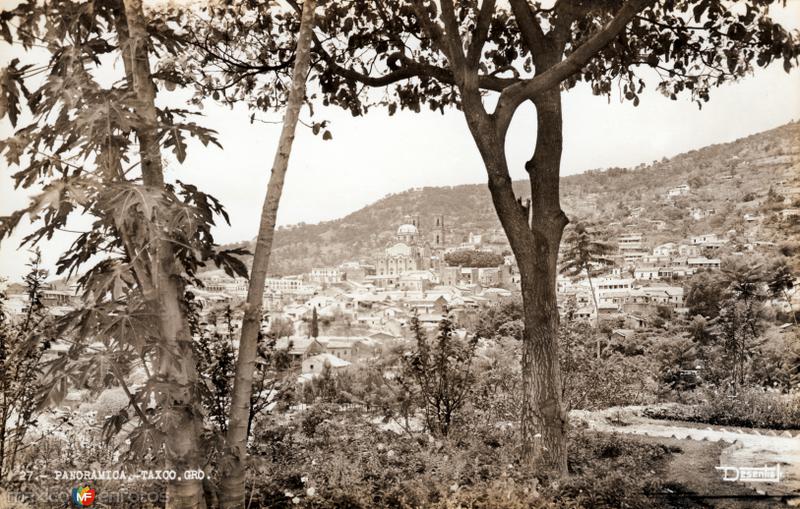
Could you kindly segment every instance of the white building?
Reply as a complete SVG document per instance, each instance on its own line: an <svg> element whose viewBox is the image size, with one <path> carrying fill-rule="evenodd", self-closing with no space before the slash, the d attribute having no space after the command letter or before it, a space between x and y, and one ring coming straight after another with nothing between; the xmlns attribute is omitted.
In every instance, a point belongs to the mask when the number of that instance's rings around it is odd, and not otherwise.
<svg viewBox="0 0 800 509"><path fill-rule="evenodd" d="M658 267L640 266L642 267L636 267L634 271L634 275L635 279L642 280L657 280L661 278L660 273L660 268Z"/></svg>
<svg viewBox="0 0 800 509"><path fill-rule="evenodd" d="M715 258L711 259L704 257L698 257L694 258L687 258L687 265L692 268L698 269L702 268L709 269L719 269L721 264L720 259Z"/></svg>
<svg viewBox="0 0 800 509"><path fill-rule="evenodd" d="M300 290L304 285L303 281L298 277L283 277L277 278L271 277L266 279L265 284L265 288L274 292L289 293L294 293Z"/></svg>
<svg viewBox="0 0 800 509"><path fill-rule="evenodd" d="M334 371L346 368L351 365L351 363L332 354L328 353L323 353L306 358L302 363L302 374L321 374L326 368L326 367Z"/></svg>
<svg viewBox="0 0 800 509"><path fill-rule="evenodd" d="M672 198L688 194L690 190L690 186L686 184L683 184L669 189L667 193L667 197Z"/></svg>
<svg viewBox="0 0 800 509"><path fill-rule="evenodd" d="M657 257L667 257L673 255L676 251L676 245L672 242L668 243L657 246L653 249L653 255Z"/></svg>
<svg viewBox="0 0 800 509"><path fill-rule="evenodd" d="M618 238L618 244L620 252L641 251L642 247L642 235L638 233L629 233L631 234L626 234Z"/></svg>
<svg viewBox="0 0 800 509"><path fill-rule="evenodd" d="M343 279L341 270L336 267L319 267L317 268L312 268L310 275L310 279L315 282L322 284L328 284L340 282Z"/></svg>

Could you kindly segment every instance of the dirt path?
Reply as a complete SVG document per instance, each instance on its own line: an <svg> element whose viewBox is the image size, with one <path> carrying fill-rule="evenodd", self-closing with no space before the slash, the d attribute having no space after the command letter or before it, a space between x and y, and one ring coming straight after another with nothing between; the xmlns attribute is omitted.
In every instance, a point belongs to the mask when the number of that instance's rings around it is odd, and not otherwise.
<svg viewBox="0 0 800 509"><path fill-rule="evenodd" d="M641 415L642 407L624 407L595 412L573 411L570 418L576 423L597 431L623 433L637 435L645 439L679 447L683 452L676 454L666 474L669 479L687 488L691 493L685 495L711 507L730 508L742 508L781 507L783 500L800 507L800 435L796 436L789 432L773 432L748 429L714 427L681 422L649 419ZM732 467L772 467L780 464L782 479L777 483L756 482L750 483L723 481L723 473L715 468L722 465Z"/></svg>

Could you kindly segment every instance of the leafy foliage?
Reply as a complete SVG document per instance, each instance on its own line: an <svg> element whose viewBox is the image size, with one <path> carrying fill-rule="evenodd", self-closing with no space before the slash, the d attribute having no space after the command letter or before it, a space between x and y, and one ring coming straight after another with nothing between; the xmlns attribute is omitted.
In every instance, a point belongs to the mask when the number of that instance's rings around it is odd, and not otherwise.
<svg viewBox="0 0 800 509"><path fill-rule="evenodd" d="M426 425L431 432L447 436L460 410L466 402L466 398L474 381L471 365L475 354L476 338L462 340L455 336L451 318L446 316L439 323L437 337L433 342L429 342L426 333L422 330L416 317L412 317L411 328L416 344L414 350L406 355L403 360L404 379L413 381L412 393L418 396L425 413Z"/></svg>
<svg viewBox="0 0 800 509"><path fill-rule="evenodd" d="M773 429L795 429L800 421L800 399L795 395L785 395L766 392L758 389L748 389L735 396L729 393L707 392L702 403L689 407L679 407L647 410L646 415L653 418L681 420L727 426L738 426Z"/></svg>
<svg viewBox="0 0 800 509"><path fill-rule="evenodd" d="M209 263L216 263L231 274L248 275L239 250L223 251L216 246L211 232L217 217L229 220L221 203L189 183L164 181L161 154L171 151L179 163L186 159L186 137L196 137L203 145L218 144L213 130L195 124L192 111L157 107L140 94L150 84L149 55L175 55L181 40L166 21L150 24L145 35L135 35L132 29L142 18L121 1L90 1L59 0L45 3L23 2L0 13L0 30L7 42L47 52L47 60L26 51L25 57L40 64L24 64L15 59L1 74L0 109L16 129L14 135L0 142L0 150L9 164L20 168L13 176L16 186L34 194L28 206L0 219L0 239L7 237L26 215L36 228L22 243L33 245L71 227L74 216L85 215L92 222L57 259L57 274L77 278L84 305L58 319L53 333L70 346L44 365L44 404L59 404L71 386L96 392L115 385L123 389L129 404L105 421L104 434L109 440L122 430L129 431L130 452L140 460L172 461L180 447L168 437L186 429L181 423L198 421L200 415L198 388L184 379L192 375L176 367L182 362L194 370L191 348L176 345L176 332L186 328L182 287L197 281L196 272ZM165 305L173 310L174 328L164 316ZM144 384L130 384L131 375L144 376Z"/></svg>
<svg viewBox="0 0 800 509"><path fill-rule="evenodd" d="M496 267L504 263L504 258L500 255L493 252L473 250L464 249L464 250L451 251L445 254L445 262L450 266L483 268L490 267Z"/></svg>
<svg viewBox="0 0 800 509"><path fill-rule="evenodd" d="M482 90L497 92L522 88L541 74L536 34L540 27L558 27L554 34L562 39L564 58L586 45L621 9L623 2L605 2L569 8L561 4L552 9L525 2L455 2L441 10L434 2L411 2L367 4L353 0L329 5L316 21L319 33L314 45L315 63L309 80L317 83L323 104L333 104L360 116L374 106L385 106L391 114L401 109L438 111L461 104L461 92L453 58L438 26L441 18L458 32L447 37L459 37L469 49L467 62ZM654 77L659 91L672 98L685 93L700 104L709 99L710 88L778 60L788 72L797 62L798 50L797 37L769 18L768 8L773 2L747 2L738 6L715 0L633 3L639 11L619 34L564 79L565 89L582 82L590 83L594 94L610 96L619 88L621 97L638 105L645 83ZM279 83L290 66L300 8L296 3L294 11L276 11L268 4L255 4L241 0L221 6L210 6L194 13L180 13L173 8L164 13L171 18L179 14L181 23L191 27L186 38L191 51L184 60L165 62L160 72L226 102L246 101L262 110L279 108L287 89ZM386 94L370 94L364 86L386 89ZM419 44L406 44L410 38Z"/></svg>
<svg viewBox="0 0 800 509"><path fill-rule="evenodd" d="M14 321L4 308L7 296L0 290L0 378L0 454L0 482L7 480L8 476L17 470L20 448L24 443L28 430L35 424L42 401L43 391L46 386L42 380L41 363L44 353L49 349L51 342L48 329L51 320L43 303L43 291L48 272L40 267L41 254L36 249L29 265L30 270L24 278L27 296L27 305L19 319Z"/></svg>
<svg viewBox="0 0 800 509"><path fill-rule="evenodd" d="M603 272L609 265L613 265L613 260L607 256L616 251L612 245L597 238L597 233L588 225L582 222L577 222L567 230L564 242L563 262L559 271L571 277L577 277L583 274L591 278Z"/></svg>

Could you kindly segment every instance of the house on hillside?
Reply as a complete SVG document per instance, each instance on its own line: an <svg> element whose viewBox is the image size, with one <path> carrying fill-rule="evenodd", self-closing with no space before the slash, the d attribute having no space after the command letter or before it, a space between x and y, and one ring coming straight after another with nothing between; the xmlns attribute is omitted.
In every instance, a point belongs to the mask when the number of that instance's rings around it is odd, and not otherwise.
<svg viewBox="0 0 800 509"><path fill-rule="evenodd" d="M586 306L580 308L575 311L574 315L575 319L586 321L594 320L595 314L593 308L590 306Z"/></svg>
<svg viewBox="0 0 800 509"><path fill-rule="evenodd" d="M646 222L657 230L665 230L667 225L665 221L661 220L647 220Z"/></svg>
<svg viewBox="0 0 800 509"><path fill-rule="evenodd" d="M659 267L647 266L639 266L634 269L634 278L638 280L657 280L661 278L661 272Z"/></svg>
<svg viewBox="0 0 800 509"><path fill-rule="evenodd" d="M321 284L330 284L338 282L343 279L343 274L338 267L316 267L312 269L309 277L311 281Z"/></svg>
<svg viewBox="0 0 800 509"><path fill-rule="evenodd" d="M636 330L641 329L647 327L647 320L640 316L633 314L627 314L624 319L624 324L626 329L632 329Z"/></svg>
<svg viewBox="0 0 800 509"><path fill-rule="evenodd" d="M676 244L671 242L654 247L653 251L653 255L657 257L668 257L672 255L676 252Z"/></svg>
<svg viewBox="0 0 800 509"><path fill-rule="evenodd" d="M411 312L416 312L419 314L429 314L434 313L440 316L444 313L448 306L448 301L442 294L435 297L425 297L421 299L409 300L405 303Z"/></svg>
<svg viewBox="0 0 800 509"><path fill-rule="evenodd" d="M383 343L396 340L400 338L400 337L386 331L378 331L368 335L370 339L379 343Z"/></svg>
<svg viewBox="0 0 800 509"><path fill-rule="evenodd" d="M627 340L633 338L636 334L634 330L630 329L613 329L611 335L612 339L623 340Z"/></svg>
<svg viewBox="0 0 800 509"><path fill-rule="evenodd" d="M422 292L429 288L434 284L438 283L438 276L433 270L422 270L418 271L408 271L399 276L398 283L400 289L408 291Z"/></svg>
<svg viewBox="0 0 800 509"><path fill-rule="evenodd" d="M644 251L629 251L624 254L623 259L626 263L632 263L639 262L644 259L644 258L648 253Z"/></svg>
<svg viewBox="0 0 800 509"><path fill-rule="evenodd" d="M691 244L689 245L685 244L681 244L678 248L678 255L682 257L695 257L700 256L701 252L700 246Z"/></svg>
<svg viewBox="0 0 800 509"><path fill-rule="evenodd" d="M275 350L286 350L289 356L295 360L301 361L311 356L317 355L325 352L325 346L314 338L293 337L289 338L284 337L277 340L275 346Z"/></svg>
<svg viewBox="0 0 800 509"><path fill-rule="evenodd" d="M727 240L719 237L716 233L708 233L702 235L696 236L692 236L690 239L691 244L702 248L709 249L716 249L722 246L727 243Z"/></svg>
<svg viewBox="0 0 800 509"><path fill-rule="evenodd" d="M345 360L339 358L331 354L323 353L309 357L302 362L302 374L308 374L319 375L327 368L334 372L348 367L352 364Z"/></svg>
<svg viewBox="0 0 800 509"><path fill-rule="evenodd" d="M641 251L643 246L643 239L641 234L630 232L618 237L617 242L619 250L621 253Z"/></svg>
<svg viewBox="0 0 800 509"><path fill-rule="evenodd" d="M719 269L721 264L720 259L714 258L710 259L705 257L697 257L693 258L687 258L687 265L692 268L697 269Z"/></svg>
<svg viewBox="0 0 800 509"><path fill-rule="evenodd" d="M684 184L671 188L667 191L667 198L673 198L681 196L688 194L690 190L690 186L687 184Z"/></svg>

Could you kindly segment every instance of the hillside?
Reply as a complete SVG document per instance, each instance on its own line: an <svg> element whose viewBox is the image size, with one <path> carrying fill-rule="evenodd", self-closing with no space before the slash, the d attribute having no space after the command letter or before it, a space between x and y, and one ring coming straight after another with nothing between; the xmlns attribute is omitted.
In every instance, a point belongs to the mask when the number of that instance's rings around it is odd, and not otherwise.
<svg viewBox="0 0 800 509"><path fill-rule="evenodd" d="M800 186L800 123L796 122L727 143L713 145L634 168L614 168L594 170L562 178L562 204L570 219L583 218L600 223L611 236L630 225L646 234L650 245L683 238L688 235L712 232L721 233L734 229L744 238L782 242L788 235L772 217L774 210L797 205L790 203L777 206L774 192L770 203L767 196L771 186L775 192ZM420 215L422 228L428 231L434 214L444 214L450 241L460 241L470 232L482 233L500 227L485 184L418 188L390 195L343 218L312 225L298 225L280 228L276 233L271 272L278 274L294 274L308 271L312 266L330 266L349 260L370 260L385 247L406 214ZM691 189L686 195L670 198L666 196L669 189L687 183ZM526 194L526 181L514 182L518 196ZM742 217L748 213L759 216L758 220L747 222ZM695 208L696 218L689 215ZM661 226L651 221L664 221Z"/></svg>

